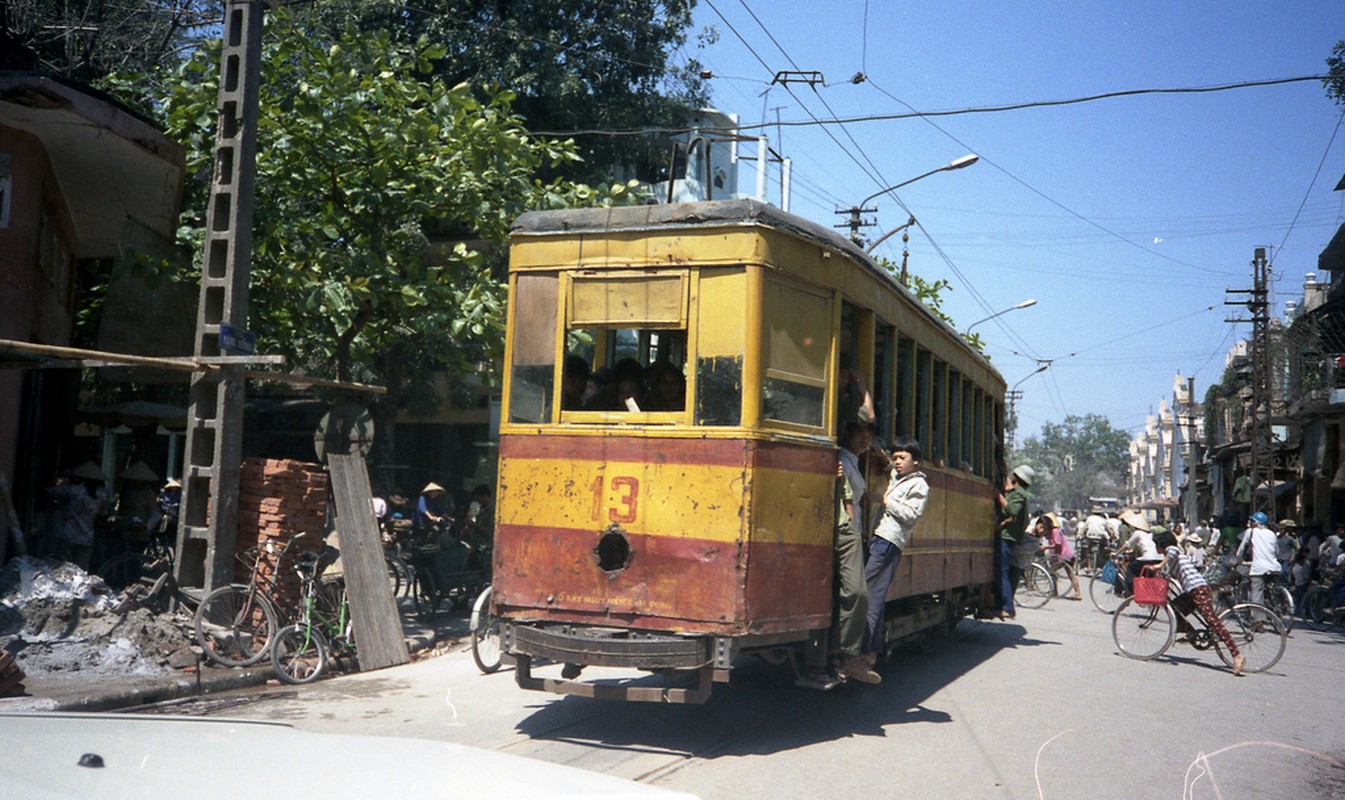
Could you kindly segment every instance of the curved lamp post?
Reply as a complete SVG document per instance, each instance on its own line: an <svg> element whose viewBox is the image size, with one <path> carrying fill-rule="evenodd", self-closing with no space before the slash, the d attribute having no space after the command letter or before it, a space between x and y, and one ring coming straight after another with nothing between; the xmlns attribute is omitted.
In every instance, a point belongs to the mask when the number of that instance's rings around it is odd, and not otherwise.
<svg viewBox="0 0 1345 800"><path fill-rule="evenodd" d="M969 166L979 161L979 155L969 154L958 158L945 165L879 191L867 197L857 205L847 210L852 215L849 224L851 228L851 240L857 244L861 244L861 240L858 234L860 223L859 215L866 204L880 196L896 190L936 173L961 169Z"/></svg>
<svg viewBox="0 0 1345 800"><path fill-rule="evenodd" d="M1011 311L1031 307L1038 302L1034 299L1027 299L1015 305L997 312L975 322L968 326L963 332L963 336L969 336L973 328L982 323L1007 313Z"/></svg>

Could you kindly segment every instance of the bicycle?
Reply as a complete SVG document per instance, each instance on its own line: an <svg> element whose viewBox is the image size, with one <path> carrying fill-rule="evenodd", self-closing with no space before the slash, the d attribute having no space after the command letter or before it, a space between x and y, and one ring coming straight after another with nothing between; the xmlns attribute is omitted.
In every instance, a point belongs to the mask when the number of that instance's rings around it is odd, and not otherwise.
<svg viewBox="0 0 1345 800"><path fill-rule="evenodd" d="M1043 607L1056 593L1055 578L1051 571L1038 560L1034 559L1032 563L1024 570L1014 594L1014 606L1034 609Z"/></svg>
<svg viewBox="0 0 1345 800"><path fill-rule="evenodd" d="M1108 614L1114 614L1127 598L1129 594L1126 577L1128 573L1129 558L1119 553L1115 553L1109 559L1110 568L1105 565L1091 580L1089 586L1089 598L1098 610Z"/></svg>
<svg viewBox="0 0 1345 800"><path fill-rule="evenodd" d="M1294 624L1295 605L1291 591L1282 583L1279 574L1271 573L1264 576L1265 581L1261 604L1278 614L1286 630L1291 631ZM1251 580L1234 571L1233 574L1239 576L1234 582L1233 593L1233 604L1250 602L1250 592Z"/></svg>
<svg viewBox="0 0 1345 800"><path fill-rule="evenodd" d="M1167 652L1177 640L1176 623L1179 616L1193 631L1183 637L1183 641L1202 651L1213 647L1220 658L1228 666L1233 667L1233 657L1221 639L1216 636L1194 608L1173 610L1173 603L1181 594L1180 585L1168 577L1166 601L1158 604L1141 604L1133 596L1122 602L1113 616L1112 629L1114 642L1123 656L1138 660L1153 660ZM1280 660L1286 647L1288 635L1276 614L1262 605L1246 603L1235 605L1219 613L1217 618L1229 632L1244 659L1243 671L1249 673L1261 672L1271 668Z"/></svg>
<svg viewBox="0 0 1345 800"><path fill-rule="evenodd" d="M322 581L320 577L321 553L305 553L294 566L303 583L302 612L297 622L284 628L277 633L270 651L272 667L279 679L286 684L306 684L317 680L325 673L332 658L355 657L355 647L346 591L343 580Z"/></svg>
<svg viewBox="0 0 1345 800"><path fill-rule="evenodd" d="M197 641L211 661L224 666L250 666L265 657L278 629L279 614L268 594L274 587L276 578L288 549L304 534L300 533L283 545L268 541L265 545L249 549L237 559L249 568L248 584L231 584L217 588L204 597L193 618L193 626ZM269 575L263 576L263 549L268 556L274 556L274 566Z"/></svg>
<svg viewBox="0 0 1345 800"><path fill-rule="evenodd" d="M1100 539L1092 539L1085 536L1076 538L1075 550L1076 558L1075 566L1077 574L1084 577L1094 577L1104 566L1108 558L1105 541Z"/></svg>
<svg viewBox="0 0 1345 800"><path fill-rule="evenodd" d="M105 560L94 572L101 577L110 589L119 592L137 583L144 577L155 579L167 572L172 572L176 554L169 542L169 536L162 533L149 532L142 526L123 534L123 539L129 547L132 541L143 541L143 550L128 550ZM130 534L135 531L142 533L141 538Z"/></svg>
<svg viewBox="0 0 1345 800"><path fill-rule="evenodd" d="M491 607L492 587L487 585L474 602L470 619L472 657L478 668L484 674L492 674L500 669L503 659L500 637L500 624Z"/></svg>

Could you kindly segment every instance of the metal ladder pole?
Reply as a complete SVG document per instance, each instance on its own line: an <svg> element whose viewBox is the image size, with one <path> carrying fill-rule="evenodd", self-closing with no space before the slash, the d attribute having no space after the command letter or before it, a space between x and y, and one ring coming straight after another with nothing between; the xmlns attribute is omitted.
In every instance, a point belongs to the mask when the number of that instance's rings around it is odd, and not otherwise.
<svg viewBox="0 0 1345 800"><path fill-rule="evenodd" d="M215 173L208 204L195 347L197 357L227 355L219 337L222 325L245 331L248 313L262 30L265 4L254 0L226 0L221 60ZM228 364L211 370L192 373L176 570L176 578L183 587L200 587L207 592L230 581L236 540L246 368L241 364Z"/></svg>

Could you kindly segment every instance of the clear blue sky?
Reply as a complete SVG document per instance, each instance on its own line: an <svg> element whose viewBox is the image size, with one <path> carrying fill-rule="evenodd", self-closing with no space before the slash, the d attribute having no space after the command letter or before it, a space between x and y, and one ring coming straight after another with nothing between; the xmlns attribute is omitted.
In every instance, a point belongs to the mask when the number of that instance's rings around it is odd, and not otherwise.
<svg viewBox="0 0 1345 800"><path fill-rule="evenodd" d="M1198 398L1221 375L1227 350L1251 328L1224 322L1239 310L1225 305L1225 288L1249 288L1254 247L1270 247L1277 315L1294 298L1345 215L1345 192L1332 191L1345 172L1345 131L1333 140L1343 112L1316 81L1207 93L1151 94L993 113L767 128L772 147L793 160L792 212L830 226L843 220L834 210L973 152L982 160L967 169L930 176L875 201L879 226L864 231L871 240L906 221L902 203L921 221L909 244L911 270L925 278L951 281L944 307L962 327L1031 297L1039 303L978 326L993 361L1011 386L1023 378L1019 440L1070 414L1100 413L1133 434L1171 391L1175 374L1195 377ZM686 49L713 72L713 103L745 125L942 111L1068 99L1139 89L1185 89L1324 74L1332 46L1345 37L1345 4L1338 2L927 3L851 0L698 0L696 26L717 28L720 39L702 50ZM821 71L827 85L770 85L776 71ZM900 234L876 251L900 261ZM1038 359L1054 359L1048 371L1029 377ZM750 190L756 174L747 166L739 178ZM780 203L777 173L770 201Z"/></svg>

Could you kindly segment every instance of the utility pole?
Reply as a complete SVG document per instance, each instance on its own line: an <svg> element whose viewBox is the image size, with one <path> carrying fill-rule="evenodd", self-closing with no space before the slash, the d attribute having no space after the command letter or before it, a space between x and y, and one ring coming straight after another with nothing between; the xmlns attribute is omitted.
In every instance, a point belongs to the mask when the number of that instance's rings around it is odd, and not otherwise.
<svg viewBox="0 0 1345 800"><path fill-rule="evenodd" d="M1008 403L1008 419L1010 424L1006 425L1007 452L1012 452L1015 448L1015 437L1017 425L1015 410L1016 401L1022 398L1023 392L1021 389L1011 389L1006 394L1006 399Z"/></svg>
<svg viewBox="0 0 1345 800"><path fill-rule="evenodd" d="M1250 513L1263 510L1273 521L1275 514L1275 454L1272 438L1272 411L1274 403L1273 359L1270 344L1270 306L1268 296L1271 269L1264 246L1254 249L1253 270L1253 288L1249 290L1226 290L1227 295L1247 295L1245 300L1225 301L1225 305L1245 306L1251 314L1250 318L1234 318L1226 321L1233 323L1251 322L1253 326L1251 345L1251 373L1249 476L1251 487ZM1263 498L1259 490L1264 482L1267 492Z"/></svg>
<svg viewBox="0 0 1345 800"><path fill-rule="evenodd" d="M1199 448L1196 439L1196 421L1194 393L1194 377L1187 377L1187 399L1184 416L1184 421L1187 427L1187 469L1188 473L1186 507L1186 516L1187 524L1194 528L1198 523L1197 466L1199 455Z"/></svg>
<svg viewBox="0 0 1345 800"><path fill-rule="evenodd" d="M200 587L206 592L231 581L237 530L246 370L236 359L218 359L233 354L251 354L250 335L246 331L251 255L262 32L265 4L256 0L225 0L214 179L209 198L194 352L197 357L226 362L214 369L192 373L175 579L184 587Z"/></svg>
<svg viewBox="0 0 1345 800"><path fill-rule="evenodd" d="M848 214L849 218L846 222L836 225L837 228L850 228L850 240L858 245L863 241L860 235L860 229L874 226L876 222L863 220L860 214L870 214L878 212L876 207L866 208L861 205L843 209L837 208L834 213L843 215Z"/></svg>

